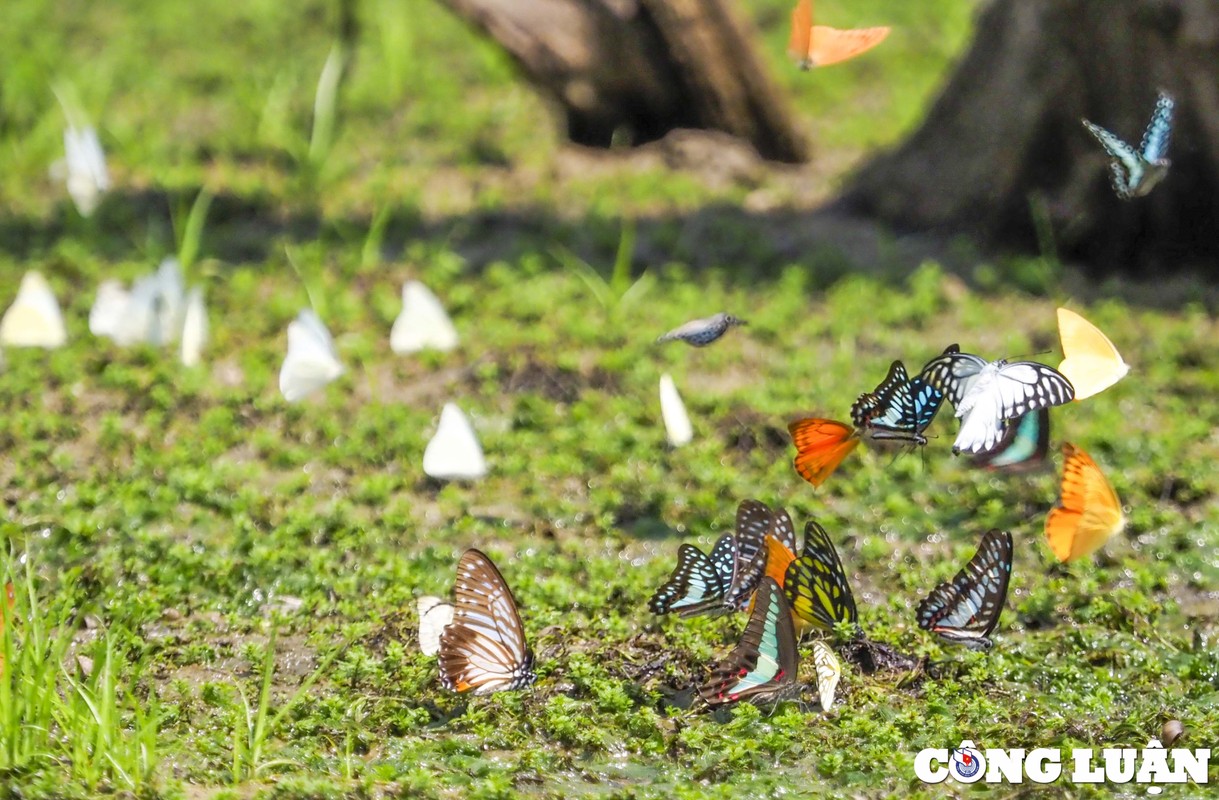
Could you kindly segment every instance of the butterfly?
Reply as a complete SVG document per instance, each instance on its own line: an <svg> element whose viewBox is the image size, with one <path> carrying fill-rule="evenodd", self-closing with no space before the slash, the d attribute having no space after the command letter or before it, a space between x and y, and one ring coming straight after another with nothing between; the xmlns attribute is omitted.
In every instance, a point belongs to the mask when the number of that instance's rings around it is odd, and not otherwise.
<svg viewBox="0 0 1219 800"><path fill-rule="evenodd" d="M818 487L831 475L845 457L859 444L860 435L857 429L836 421L817 418L804 418L791 423L787 426L798 453L793 463L797 472L813 486Z"/></svg>
<svg viewBox="0 0 1219 800"><path fill-rule="evenodd" d="M952 580L938 585L918 606L916 616L919 626L938 635L947 641L975 649L989 649L994 643L988 638L996 626L1005 603L1012 565L1013 543L1010 532L992 529L983 536L977 552Z"/></svg>
<svg viewBox="0 0 1219 800"><path fill-rule="evenodd" d="M837 689L841 676L841 666L832 649L825 643L817 640L813 645L813 658L816 669L818 690L821 704L823 711L829 711L833 705Z"/></svg>
<svg viewBox="0 0 1219 800"><path fill-rule="evenodd" d="M94 336L114 338L122 322L130 297L129 293L118 280L104 280L98 287L96 297L89 316L89 330Z"/></svg>
<svg viewBox="0 0 1219 800"><path fill-rule="evenodd" d="M1040 409L1026 413L1015 421L1009 421L998 444L993 449L972 456L974 465L995 471L1020 472L1035 469L1046 461L1049 442L1049 409Z"/></svg>
<svg viewBox="0 0 1219 800"><path fill-rule="evenodd" d="M1130 368L1123 360L1116 348L1104 333L1078 314L1065 308L1057 308L1058 325L1064 358L1057 369L1071 381L1075 389L1075 400L1081 400L1090 397L1113 385L1127 374Z"/></svg>
<svg viewBox="0 0 1219 800"><path fill-rule="evenodd" d="M797 60L801 69L830 65L853 58L871 49L883 41L890 32L890 27L878 27L841 30L813 24L812 0L798 0L791 16L791 33L788 50L789 54Z"/></svg>
<svg viewBox="0 0 1219 800"><path fill-rule="evenodd" d="M323 387L343 374L345 370L340 361L332 338L317 314L312 309L304 309L288 327L288 350L279 375L279 388L285 399L291 402L296 402Z"/></svg>
<svg viewBox="0 0 1219 800"><path fill-rule="evenodd" d="M419 640L421 652L427 656L436 655L440 647L440 637L445 628L452 622L455 608L452 604L444 601L440 598L432 596L420 596L417 601L417 611L419 619Z"/></svg>
<svg viewBox="0 0 1219 800"><path fill-rule="evenodd" d="M660 377L659 390L662 418L666 431L667 438L671 446L678 447L689 443L693 438L692 426L684 404L670 375L666 373Z"/></svg>
<svg viewBox="0 0 1219 800"><path fill-rule="evenodd" d="M734 610L741 610L745 608L765 570L766 556L765 538L775 527L778 515L758 500L746 499L739 504L735 521L736 564L723 601L725 606ZM781 508L780 511L790 527L790 519Z"/></svg>
<svg viewBox="0 0 1219 800"><path fill-rule="evenodd" d="M662 614L676 611L683 617L711 611L727 611L724 601L732 583L736 568L738 551L734 535L729 533L719 537L709 556L691 544L682 544L678 551L678 562L669 579L653 595L649 601L649 608L653 613Z"/></svg>
<svg viewBox="0 0 1219 800"><path fill-rule="evenodd" d="M783 589L795 616L809 627L831 632L837 623L851 623L859 633L857 610L847 578L835 548L825 529L813 520L806 522L803 552L787 566L783 584Z"/></svg>
<svg viewBox="0 0 1219 800"><path fill-rule="evenodd" d="M928 384L944 392L956 409L955 415L963 421L953 447L954 454L965 452L978 453L992 450L1000 441L1007 421L1021 416L1029 411L1070 402L1074 397L1074 388L1064 376L1049 366L1035 362L998 360L991 363L975 355L960 352L954 343L922 369L921 376Z"/></svg>
<svg viewBox="0 0 1219 800"><path fill-rule="evenodd" d="M763 578L759 586L753 610L738 645L713 671L709 679L699 690L700 695L710 706L721 705L744 699L755 700L771 699L778 701L796 696L799 692L797 644L790 611L781 589L770 578Z"/></svg>
<svg viewBox="0 0 1219 800"><path fill-rule="evenodd" d="M457 347L459 342L457 331L448 315L438 299L428 288L418 281L407 281L402 288L402 310L391 327L390 342L392 351L399 354L412 353L427 349L449 351Z"/></svg>
<svg viewBox="0 0 1219 800"><path fill-rule="evenodd" d="M657 338L656 343L662 343L675 340L680 340L697 347L702 347L710 344L721 338L731 327L747 325L747 322L730 314L721 312L711 317L689 321Z"/></svg>
<svg viewBox="0 0 1219 800"><path fill-rule="evenodd" d="M461 558L457 570L453 618L440 635L438 663L441 683L447 689L461 693L487 694L498 691L521 689L533 683L536 678L533 668L534 656L526 642L523 627L512 592L491 560L477 549L468 549Z"/></svg>
<svg viewBox="0 0 1219 800"><path fill-rule="evenodd" d="M64 133L66 188L81 216L88 218L96 208L102 196L110 187L111 183L103 152L95 129L91 125L80 128L69 126Z"/></svg>
<svg viewBox="0 0 1219 800"><path fill-rule="evenodd" d="M208 328L207 313L201 288L193 287L187 295L183 317L180 354L183 365L190 367L198 365L208 336Z"/></svg>
<svg viewBox="0 0 1219 800"><path fill-rule="evenodd" d="M871 440L894 441L924 445L928 441L920 434L932 421L944 398L944 392L918 377L911 381L901 360L893 362L885 379L874 391L859 395L851 410L853 424Z"/></svg>
<svg viewBox="0 0 1219 800"><path fill-rule="evenodd" d="M1120 502L1111 484L1088 454L1068 443L1062 445L1064 460L1060 499L1047 517L1045 527L1048 543L1056 558L1063 562L1089 555L1124 528L1125 520Z"/></svg>
<svg viewBox="0 0 1219 800"><path fill-rule="evenodd" d="M6 310L0 322L0 344L12 347L37 347L51 349L61 347L67 341L67 333L59 305L46 279L38 271L28 271L23 277L13 304Z"/></svg>
<svg viewBox="0 0 1219 800"><path fill-rule="evenodd" d="M1129 199L1146 195L1166 176L1171 163L1166 156L1171 136L1174 102L1169 95L1160 91L1152 117L1137 151L1109 131L1085 119L1081 120L1086 129L1099 141L1111 158L1110 167L1113 188L1120 199Z"/></svg>
<svg viewBox="0 0 1219 800"><path fill-rule="evenodd" d="M426 446L423 456L423 471L430 477L442 480L474 480L484 477L488 470L482 449L475 432L467 417L456 404L449 402L443 406L436 432Z"/></svg>

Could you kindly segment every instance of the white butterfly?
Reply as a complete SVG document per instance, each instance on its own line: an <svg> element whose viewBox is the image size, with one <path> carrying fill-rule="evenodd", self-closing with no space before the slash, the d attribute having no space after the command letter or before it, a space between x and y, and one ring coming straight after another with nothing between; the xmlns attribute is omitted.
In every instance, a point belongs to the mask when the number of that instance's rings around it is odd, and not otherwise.
<svg viewBox="0 0 1219 800"><path fill-rule="evenodd" d="M813 647L813 658L816 669L818 690L821 704L823 711L829 711L834 703L837 688L841 675L841 669L839 661L831 648L822 641L815 641Z"/></svg>
<svg viewBox="0 0 1219 800"><path fill-rule="evenodd" d="M450 402L443 407L436 432L427 445L423 457L423 470L428 476L443 480L472 480L484 477L488 471L481 446L468 419L458 406Z"/></svg>
<svg viewBox="0 0 1219 800"><path fill-rule="evenodd" d="M660 377L659 389L662 417L669 443L675 447L687 444L693 439L693 429L683 402L670 375L666 373Z"/></svg>
<svg viewBox="0 0 1219 800"><path fill-rule="evenodd" d="M391 348L396 354L411 353L430 348L442 351L453 350L458 344L458 334L452 322L437 298L428 288L418 281L407 281L402 288L403 309L393 324L390 337Z"/></svg>
<svg viewBox="0 0 1219 800"><path fill-rule="evenodd" d="M102 330L106 330L112 314L116 318L110 332L99 335L107 335L121 346L148 344L160 347L177 340L181 333L185 295L184 283L178 260L172 257L163 260L157 271L138 278L130 291L125 293L127 303L118 312L119 290L107 288L104 295L101 287L91 315L91 330L94 313L99 316Z"/></svg>
<svg viewBox="0 0 1219 800"><path fill-rule="evenodd" d="M1085 119L1081 121L1086 128L1102 145L1111 158L1110 166L1113 188L1120 199L1145 196L1166 176L1171 163L1166 156L1171 134L1174 101L1166 94L1160 91L1152 117L1137 151L1112 133Z"/></svg>
<svg viewBox="0 0 1219 800"><path fill-rule="evenodd" d="M333 340L325 326L312 309L304 309L288 327L288 350L279 375L279 388L285 399L291 402L296 402L323 387L343 374L345 370L339 359Z"/></svg>
<svg viewBox="0 0 1219 800"><path fill-rule="evenodd" d="M89 316L89 330L94 336L114 338L122 323L130 300L130 294L118 280L105 280L98 287L97 294Z"/></svg>
<svg viewBox="0 0 1219 800"><path fill-rule="evenodd" d="M417 611L419 619L419 642L422 653L428 657L438 653L440 646L440 637L445 628L452 622L454 611L454 605L434 596L420 596L417 601Z"/></svg>
<svg viewBox="0 0 1219 800"><path fill-rule="evenodd" d="M183 365L193 367L200 363L202 351L206 343L209 332L207 314L202 289L198 287L193 287L187 297L183 319L180 354Z"/></svg>
<svg viewBox="0 0 1219 800"><path fill-rule="evenodd" d="M39 347L51 349L60 347L66 342L67 334L60 307L49 285L43 276L36 271L29 271L23 277L16 298L0 320L0 344L13 347Z"/></svg>
<svg viewBox="0 0 1219 800"><path fill-rule="evenodd" d="M103 152L95 130L90 125L80 129L70 126L64 131L66 188L81 215L87 217L94 211L104 193L110 188L111 184Z"/></svg>
<svg viewBox="0 0 1219 800"><path fill-rule="evenodd" d="M953 454L963 452L978 453L993 450L1003 436L1007 421L1020 417L1028 411L1063 404L1074 399L1074 390L1070 382L1060 373L1047 365L1029 361L1008 362L1002 359L990 363L975 355L964 353L954 344L926 365L921 374L923 380L944 392L955 408L955 415L963 421L953 447Z"/></svg>

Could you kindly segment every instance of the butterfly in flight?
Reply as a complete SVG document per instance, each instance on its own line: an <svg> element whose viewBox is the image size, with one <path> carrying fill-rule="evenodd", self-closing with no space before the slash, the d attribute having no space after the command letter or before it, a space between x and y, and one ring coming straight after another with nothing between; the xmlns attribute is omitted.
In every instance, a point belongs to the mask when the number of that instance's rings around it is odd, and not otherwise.
<svg viewBox="0 0 1219 800"><path fill-rule="evenodd" d="M839 623L851 623L857 633L862 633L858 623L858 615L852 592L840 559L825 529L813 520L806 522L803 552L787 566L782 587L801 629L813 628L829 632Z"/></svg>
<svg viewBox="0 0 1219 800"><path fill-rule="evenodd" d="M493 562L478 549L468 549L461 558L457 570L453 618L440 635L438 662L441 682L446 689L462 693L486 694L499 691L520 689L532 684L536 678L533 653L526 643L523 626L511 591Z"/></svg>
<svg viewBox="0 0 1219 800"><path fill-rule="evenodd" d="M931 423L945 396L942 390L926 382L921 376L911 380L903 363L899 360L893 362L885 379L874 391L860 394L851 409L853 423L869 440L925 445L927 440L921 433Z"/></svg>
<svg viewBox="0 0 1219 800"><path fill-rule="evenodd" d="M689 443L693 438L693 429L685 406L671 376L666 373L661 376L659 383L659 393L663 423L665 428L668 442L672 447L679 447Z"/></svg>
<svg viewBox="0 0 1219 800"><path fill-rule="evenodd" d="M804 418L791 423L787 427L798 452L793 464L799 475L815 487L819 487L835 470L841 462L860 442L860 434L857 429L837 421L817 418Z"/></svg>
<svg viewBox="0 0 1219 800"><path fill-rule="evenodd" d="M972 462L976 466L999 472L1023 472L1036 469L1047 462L1050 426L1048 408L1028 412L1016 420L1008 422L999 443L992 449L973 456Z"/></svg>
<svg viewBox="0 0 1219 800"><path fill-rule="evenodd" d="M1063 443L1064 463L1059 502L1047 515L1045 527L1048 543L1056 558L1065 562L1089 555L1122 530L1125 524L1121 504L1112 486L1095 462L1086 452L1068 443Z"/></svg>
<svg viewBox="0 0 1219 800"><path fill-rule="evenodd" d="M1090 397L1113 385L1126 375L1130 368L1121 357L1117 349L1104 333L1078 314L1065 308L1057 308L1057 315L1059 332L1064 358L1057 369L1071 381L1075 389L1075 400L1081 400Z"/></svg>
<svg viewBox="0 0 1219 800"><path fill-rule="evenodd" d="M825 642L817 641L813 643L813 658L816 669L817 681L820 700L823 711L828 711L832 708L841 676L841 666L834 652Z"/></svg>
<svg viewBox="0 0 1219 800"><path fill-rule="evenodd" d="M1174 100L1164 92L1160 92L1151 120L1143 136L1139 149L1135 149L1107 130L1085 119L1081 120L1086 129L1099 141L1111 158L1110 167L1113 188L1120 199L1129 199L1146 195L1166 176L1171 163L1166 156L1171 135Z"/></svg>
<svg viewBox="0 0 1219 800"><path fill-rule="evenodd" d="M963 452L978 453L993 450L1000 441L1009 420L1015 419L1030 411L1066 403L1074 398L1074 389L1069 380L1056 370L1039 362L998 360L990 363L978 356L960 352L959 347L955 343L924 366L921 376L928 384L943 391L954 407L956 417L961 418L961 426L953 446L954 455Z"/></svg>
<svg viewBox="0 0 1219 800"><path fill-rule="evenodd" d="M791 33L788 52L798 63L801 69L831 65L853 58L871 49L882 42L890 32L890 27L878 27L842 30L813 24L812 0L798 0L791 16Z"/></svg>
<svg viewBox="0 0 1219 800"><path fill-rule="evenodd" d="M770 579L764 577L760 583L752 612L738 645L726 658L714 668L708 680L698 691L704 701L713 706L726 704L745 699L779 701L797 696L799 692L797 644L790 611L781 589Z"/></svg>
<svg viewBox="0 0 1219 800"><path fill-rule="evenodd" d="M989 649L994 644L989 638L996 626L1005 603L1012 566L1013 542L1010 532L992 529L983 536L977 552L952 580L939 585L918 605L916 616L919 626L940 636L944 640L977 650Z"/></svg>
<svg viewBox="0 0 1219 800"><path fill-rule="evenodd" d="M346 369L339 360L333 339L321 320L312 309L305 309L288 325L288 350L279 375L279 387L287 402L296 402L318 390L342 375Z"/></svg>
<svg viewBox="0 0 1219 800"><path fill-rule="evenodd" d="M735 575L738 552L736 540L733 534L727 533L719 537L709 556L693 545L683 544L679 547L677 564L670 577L653 595L649 601L649 608L653 613L662 614L676 611L682 616L691 616L702 613L728 611L725 600Z"/></svg>
<svg viewBox="0 0 1219 800"><path fill-rule="evenodd" d="M657 343L679 340L696 347L704 347L718 340L732 327L747 325L747 322L730 314L721 312L711 317L689 321L657 338Z"/></svg>

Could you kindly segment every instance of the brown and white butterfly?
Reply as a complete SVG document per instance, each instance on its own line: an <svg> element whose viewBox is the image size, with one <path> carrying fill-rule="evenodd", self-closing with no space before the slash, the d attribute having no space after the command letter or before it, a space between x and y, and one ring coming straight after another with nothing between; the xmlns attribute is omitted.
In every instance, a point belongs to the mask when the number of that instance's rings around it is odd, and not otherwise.
<svg viewBox="0 0 1219 800"><path fill-rule="evenodd" d="M526 641L523 627L512 592L493 562L478 549L468 549L458 563L453 618L440 635L438 662L441 682L446 689L462 693L487 694L500 691L521 689L532 684L536 677L533 668L534 656Z"/></svg>

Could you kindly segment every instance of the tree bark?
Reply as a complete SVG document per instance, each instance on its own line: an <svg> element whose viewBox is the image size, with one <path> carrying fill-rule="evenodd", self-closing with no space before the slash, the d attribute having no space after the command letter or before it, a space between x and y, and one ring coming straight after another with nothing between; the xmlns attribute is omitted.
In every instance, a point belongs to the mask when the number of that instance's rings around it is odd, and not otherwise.
<svg viewBox="0 0 1219 800"><path fill-rule="evenodd" d="M763 157L788 163L807 160L807 147L782 94L770 80L752 46L754 32L727 10L725 0L444 0L455 12L498 42L514 58L527 78L551 96L565 112L569 138L581 144L608 148L618 131L626 129L633 144L651 142L680 127L719 130L747 139Z"/></svg>
<svg viewBox="0 0 1219 800"><path fill-rule="evenodd" d="M996 0L981 13L974 42L920 128L891 153L881 155L857 173L839 200L838 208L869 215L902 230L974 235L986 246L1036 252L1053 248L1058 256L1095 265L1103 270L1152 272L1189 263L1214 265L1219 256L1219 3L1214 0ZM1170 175L1145 198L1118 200L1109 183L1108 156L1081 124L1084 117L1138 146L1161 88L1176 99Z"/></svg>

